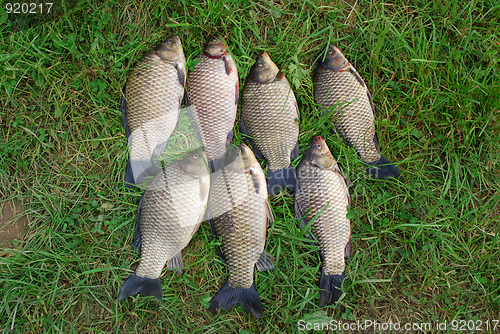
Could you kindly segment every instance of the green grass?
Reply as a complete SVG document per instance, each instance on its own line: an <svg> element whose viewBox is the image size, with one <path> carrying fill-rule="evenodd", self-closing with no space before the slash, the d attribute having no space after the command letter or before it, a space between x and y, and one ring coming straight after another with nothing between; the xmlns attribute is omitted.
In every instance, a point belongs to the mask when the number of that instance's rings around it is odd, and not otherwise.
<svg viewBox="0 0 500 334"><path fill-rule="evenodd" d="M0 331L25 333L62 332L222 333L297 332L297 321L364 320L415 322L500 319L500 243L499 238L500 192L500 157L499 4L495 1L409 0L392 4L373 1L310 1L301 2L273 1L232 3L224 1L193 2L129 1L79 1L38 24L23 26L24 19L0 16L0 194L3 200L21 198L31 225L26 239L0 259ZM226 278L226 269L219 260L207 224L203 224L188 247L184 261L188 268L179 276L165 270L162 278L164 297L160 304L152 298L135 297L118 303L117 291L139 259L132 247L136 208L140 192L126 192L123 181L128 146L120 122L121 89L138 58L174 32L180 36L190 66L211 32L224 35L237 63L242 86L256 55L266 50L292 83L301 111L300 145L303 150L312 135L323 135L351 182L353 252L346 271L344 308L318 307L320 265L316 249L306 243L296 225L291 192L271 200L276 222L269 227L267 249L277 257L276 271L256 274L256 284L264 306L263 319L257 320L240 309L209 315L207 304ZM311 76L316 62L327 42L338 45L365 80L374 97L379 140L383 154L396 163L405 177L382 185L368 178L359 157L331 132L331 125L319 116L313 97ZM234 140L242 141L238 130Z"/></svg>

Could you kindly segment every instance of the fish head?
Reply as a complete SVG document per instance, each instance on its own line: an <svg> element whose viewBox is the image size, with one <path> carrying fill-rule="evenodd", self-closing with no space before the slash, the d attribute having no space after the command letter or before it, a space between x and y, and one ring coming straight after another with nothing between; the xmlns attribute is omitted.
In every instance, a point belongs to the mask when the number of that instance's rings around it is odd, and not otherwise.
<svg viewBox="0 0 500 334"><path fill-rule="evenodd" d="M172 35L174 36L169 37L166 41L159 46L156 51L162 60L173 62L179 61L184 59L183 47L179 37L176 35Z"/></svg>
<svg viewBox="0 0 500 334"><path fill-rule="evenodd" d="M219 58L222 56L227 54L228 52L226 44L223 38L219 36L216 35L211 37L207 45L204 50L205 55L206 55L211 58Z"/></svg>
<svg viewBox="0 0 500 334"><path fill-rule="evenodd" d="M240 152L243 162L244 168L248 168L256 164L257 163L258 165L258 162L253 152L252 151L246 144L243 143L239 145Z"/></svg>
<svg viewBox="0 0 500 334"><path fill-rule="evenodd" d="M252 166L259 163L258 162L250 148L243 143L237 146L232 145L228 149L224 165L226 170L230 170L234 172L243 172L248 170Z"/></svg>
<svg viewBox="0 0 500 334"><path fill-rule="evenodd" d="M342 53L339 48L336 47L332 45L330 45L327 50L325 59L324 60L322 64L325 67L330 69L334 71L339 71L345 68L349 63L348 61Z"/></svg>
<svg viewBox="0 0 500 334"><path fill-rule="evenodd" d="M279 69L274 63L266 52L265 52L257 57L256 61L251 70L250 76L251 80L260 83L266 83L271 81L275 79L277 74L279 73Z"/></svg>
<svg viewBox="0 0 500 334"><path fill-rule="evenodd" d="M240 145L238 146L231 144L227 149L224 164L224 169L227 170L234 172L238 172L244 170L245 166L244 165L244 161L242 151Z"/></svg>
<svg viewBox="0 0 500 334"><path fill-rule="evenodd" d="M179 163L180 167L185 173L194 177L200 177L205 176L209 174L209 170L207 157L205 151L196 151L191 153L186 157L182 159Z"/></svg>
<svg viewBox="0 0 500 334"><path fill-rule="evenodd" d="M309 146L306 151L304 157L305 161L309 162L309 163L313 164L322 169L332 168L336 162L327 145L324 139L320 136L314 136L310 141Z"/></svg>

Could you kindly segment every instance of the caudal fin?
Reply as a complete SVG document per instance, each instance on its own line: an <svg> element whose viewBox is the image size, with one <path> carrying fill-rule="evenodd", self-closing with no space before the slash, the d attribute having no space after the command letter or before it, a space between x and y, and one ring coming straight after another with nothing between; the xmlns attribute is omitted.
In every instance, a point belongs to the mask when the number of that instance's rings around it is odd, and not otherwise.
<svg viewBox="0 0 500 334"><path fill-rule="evenodd" d="M388 177L399 178L401 174L399 170L388 160L382 156L380 159L373 162L367 163L370 167L367 170L369 174L378 179L387 181Z"/></svg>
<svg viewBox="0 0 500 334"><path fill-rule="evenodd" d="M226 281L223 286L212 299L210 303L209 310L212 313L216 313L218 309L228 310L234 308L240 303L244 310L253 314L256 318L260 318L262 315L262 305L254 283L250 288L231 287L226 279Z"/></svg>
<svg viewBox="0 0 500 334"><path fill-rule="evenodd" d="M344 279L344 272L340 275L327 275L324 271L324 269L322 269L320 281L320 305L323 306L326 304L334 304L338 301L342 294L342 283ZM337 307L341 305L338 303Z"/></svg>
<svg viewBox="0 0 500 334"><path fill-rule="evenodd" d="M122 300L130 296L140 293L144 296L153 296L160 302L163 296L160 278L153 279L145 277L141 277L133 273L124 283L120 289L118 296L118 300Z"/></svg>
<svg viewBox="0 0 500 334"><path fill-rule="evenodd" d="M295 171L293 167L289 166L290 167L282 169L275 171L268 170L267 179L268 195L272 197L276 196L280 191L283 186L284 186L291 190L291 191L295 191L297 184L297 179Z"/></svg>

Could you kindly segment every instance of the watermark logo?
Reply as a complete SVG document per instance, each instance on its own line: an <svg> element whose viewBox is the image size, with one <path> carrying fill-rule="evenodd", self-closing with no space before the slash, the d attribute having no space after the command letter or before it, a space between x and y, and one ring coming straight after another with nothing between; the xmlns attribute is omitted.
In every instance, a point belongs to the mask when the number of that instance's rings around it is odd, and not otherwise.
<svg viewBox="0 0 500 334"><path fill-rule="evenodd" d="M437 322L404 322L380 321L368 319L363 320L349 321L337 320L333 319L329 321L313 321L299 320L296 327L300 331L332 331L377 332L437 332L460 331L495 331L500 329L499 320L457 320Z"/></svg>

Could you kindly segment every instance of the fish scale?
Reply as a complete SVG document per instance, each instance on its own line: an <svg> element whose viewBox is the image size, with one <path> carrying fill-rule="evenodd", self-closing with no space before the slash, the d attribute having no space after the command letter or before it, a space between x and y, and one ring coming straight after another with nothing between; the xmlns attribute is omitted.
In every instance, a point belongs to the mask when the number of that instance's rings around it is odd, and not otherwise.
<svg viewBox="0 0 500 334"><path fill-rule="evenodd" d="M137 250L141 249L141 260L135 272L122 284L117 299L122 300L130 296L140 293L145 296L155 296L157 300L161 301L163 295L160 278L163 267L167 264L168 269L178 269L179 273L183 264L181 251L189 242L201 223L203 219L208 198L210 179L205 152L198 151L165 167L157 174L144 193L139 203L134 246Z"/></svg>
<svg viewBox="0 0 500 334"><path fill-rule="evenodd" d="M337 303L342 294L342 284L345 274L345 260L350 254L350 222L347 216L347 210L350 200L349 194L344 177L340 171L337 164L323 138L317 136L312 138L297 169L298 183L298 190L295 194L295 212L300 221L299 226L303 229L311 222L308 238L312 234L319 244L321 258L323 263L320 281L320 305Z"/></svg>
<svg viewBox="0 0 500 334"><path fill-rule="evenodd" d="M194 120L206 152L208 160L212 160L220 158L225 154L228 134L232 131L236 116L236 98L238 94L235 90L238 82L238 75L235 67L227 75L225 64L222 59L213 59L202 54L194 70L189 73L187 88L187 96L191 114Z"/></svg>
<svg viewBox="0 0 500 334"><path fill-rule="evenodd" d="M134 160L148 160L157 146L167 141L176 125L184 92L184 88L179 82L178 72L174 65L161 59L156 52L145 57L141 62L140 66L133 71L127 82L126 89L127 121L131 134L129 138L130 150L130 158Z"/></svg>
<svg viewBox="0 0 500 334"><path fill-rule="evenodd" d="M156 176L146 191L144 197L144 202L141 212L141 261L136 271L136 275L151 278L158 278L166 262L180 252L188 244L199 225L199 216L203 214L206 203L200 197L200 185L199 180L188 175L174 163L166 167L163 173Z"/></svg>
<svg viewBox="0 0 500 334"><path fill-rule="evenodd" d="M220 252L228 267L229 276L222 287L211 300L209 310L214 313L219 309L230 309L240 304L244 310L253 313L258 319L262 314L262 305L254 283L254 269L255 265L260 270L272 270L274 266L270 255L264 251L266 235L267 223L274 220L268 200L268 196L264 172L250 149L245 144L241 144L226 156L224 167L211 175L211 184L208 205L212 218L211 222L212 230L221 239Z"/></svg>
<svg viewBox="0 0 500 334"><path fill-rule="evenodd" d="M259 257L264 251L267 220L267 213L261 196L255 193L252 176L248 173L231 172L224 170L219 178L211 184L211 195L209 199L209 206L214 216L219 215L214 221L217 234L222 236L221 249L225 257L230 275L229 280L230 286L235 287L249 288L253 283L253 269ZM227 191L228 196L220 196Z"/></svg>
<svg viewBox="0 0 500 334"><path fill-rule="evenodd" d="M329 275L341 275L345 269L344 251L350 237L350 223L346 216L349 202L347 194L348 191L342 176L331 169L320 169L312 165L307 164L301 167L299 174L300 191L297 198L301 212L307 212L308 221L320 213L312 225L312 232L320 244L324 271ZM337 165L334 166L338 169Z"/></svg>
<svg viewBox="0 0 500 334"><path fill-rule="evenodd" d="M269 165L269 169L273 171L284 168L287 168L290 164L290 154L294 148L299 134L298 116L294 93L285 77L281 80L264 84L260 84L255 82L248 82L243 89L242 100L242 107L245 111L242 115L245 125L252 137L257 138L254 143L257 148L264 156Z"/></svg>
<svg viewBox="0 0 500 334"><path fill-rule="evenodd" d="M273 197L279 194L284 185L294 192L297 181L295 171L290 162L298 156L299 112L295 96L285 76L271 59L265 51L258 56L250 72L242 93L241 124L242 133L246 135L246 141L252 144L255 153L264 158L268 164L267 182L268 194Z"/></svg>
<svg viewBox="0 0 500 334"><path fill-rule="evenodd" d="M323 109L327 109L336 106L333 115L337 129L344 137L349 145L353 146L359 154L363 161L369 163L380 159L381 157L374 142L375 130L373 110L368 95L368 91L366 87L362 85L352 73L347 70L339 71L334 71L320 67L317 72L314 87L316 99Z"/></svg>
<svg viewBox="0 0 500 334"><path fill-rule="evenodd" d="M251 136L256 139L253 142L256 147L264 156L269 165L269 170L274 171L285 168L290 165L290 155L296 144L299 132L299 126L297 120L299 117L297 110L295 96L286 78L282 78L284 79L262 84L250 81L245 84L242 95L242 117L245 125Z"/></svg>

